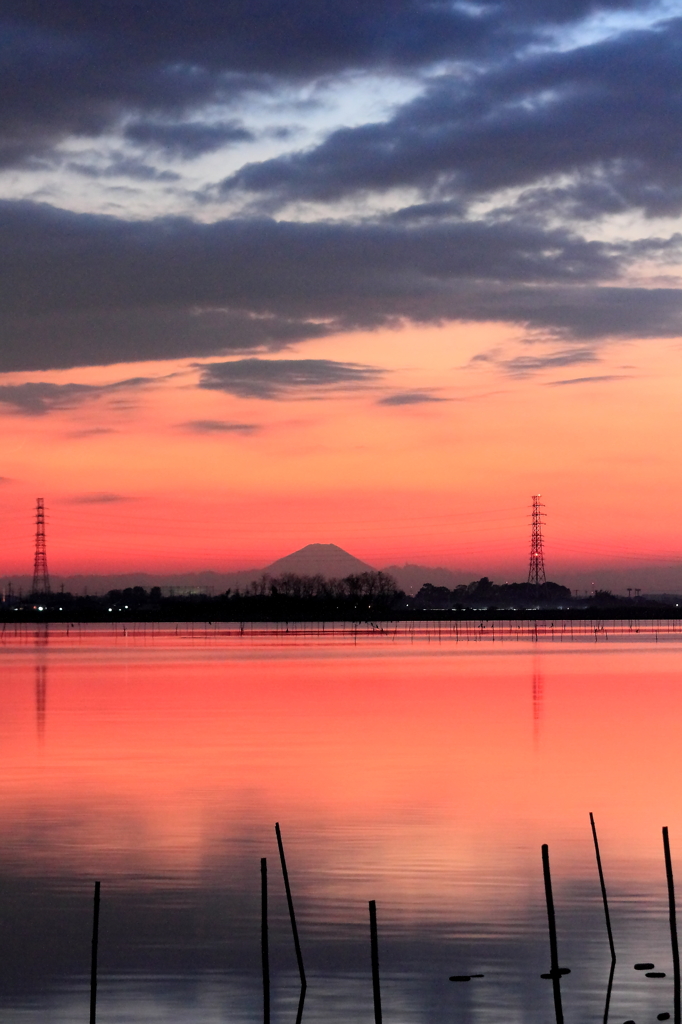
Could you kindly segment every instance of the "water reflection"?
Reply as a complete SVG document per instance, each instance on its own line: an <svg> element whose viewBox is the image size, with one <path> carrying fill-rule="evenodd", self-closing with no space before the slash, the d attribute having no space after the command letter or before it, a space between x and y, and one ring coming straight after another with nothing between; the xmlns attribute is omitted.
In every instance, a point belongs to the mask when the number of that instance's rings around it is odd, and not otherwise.
<svg viewBox="0 0 682 1024"><path fill-rule="evenodd" d="M47 696L47 666L43 663L38 663L35 668L35 694L36 716L36 728L38 740L43 742L45 731L46 704Z"/></svg>
<svg viewBox="0 0 682 1024"><path fill-rule="evenodd" d="M216 643L210 636L96 639L74 629L73 643L38 632L35 643L4 643L0 728L0 1006L14 1021L87 1019L92 881L102 878L99 1021L247 1022L262 1019L260 964L260 858L268 857L273 1019L296 1021L301 984L273 823L281 822L308 986L303 1020L373 1019L367 900L378 901L383 1012L386 1021L543 1024L553 1018L552 985L540 979L549 957L540 847L549 842L561 958L573 971L561 982L566 1020L651 1020L674 1006L661 825L667 823L682 878L682 811L678 797L682 699L679 649L675 641L632 645L625 640L546 647L523 643L395 643L389 638L353 638L347 643L280 638ZM611 964L588 812L595 810L618 954L610 1006L605 1001ZM648 981L631 966L646 959L668 976ZM485 975L465 985L448 982L455 974ZM529 732L528 689L532 694L532 736Z"/></svg>
<svg viewBox="0 0 682 1024"><path fill-rule="evenodd" d="M544 683L540 667L540 659L536 656L533 660L532 683L532 705L533 727L533 741L534 749L537 750L539 744L542 720Z"/></svg>

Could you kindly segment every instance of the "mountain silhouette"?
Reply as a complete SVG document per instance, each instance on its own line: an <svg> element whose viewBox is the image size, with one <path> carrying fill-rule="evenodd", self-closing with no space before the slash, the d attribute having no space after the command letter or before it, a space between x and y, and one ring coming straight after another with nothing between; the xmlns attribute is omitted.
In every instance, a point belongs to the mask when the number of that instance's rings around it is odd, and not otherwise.
<svg viewBox="0 0 682 1024"><path fill-rule="evenodd" d="M320 575L330 578L343 578L349 575L375 571L372 566L356 558L335 544L312 543L266 566L263 572L275 576L290 573L298 575Z"/></svg>

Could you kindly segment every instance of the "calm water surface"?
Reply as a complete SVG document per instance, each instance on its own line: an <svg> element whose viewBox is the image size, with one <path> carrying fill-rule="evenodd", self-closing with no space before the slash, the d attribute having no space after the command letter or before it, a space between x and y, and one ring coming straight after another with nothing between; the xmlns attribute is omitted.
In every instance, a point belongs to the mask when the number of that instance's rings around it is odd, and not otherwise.
<svg viewBox="0 0 682 1024"><path fill-rule="evenodd" d="M618 955L610 1021L643 1024L672 1009L671 963L661 826L668 825L682 904L682 642L675 636L492 642L457 642L451 636L278 637L142 630L122 636L95 629L18 634L0 642L0 1018L4 1022L87 1022L92 880L102 880L99 1022L256 1023L260 1018L260 857L269 858L273 1023L295 1022L298 982L273 825L281 822L309 982L304 1022L373 1022L367 900L377 900L385 1023L544 1024L553 1020L551 983L539 978L550 966L539 847L550 844L561 962L572 969L562 985L567 1022L601 1022L610 962L588 816L593 810L599 830ZM667 978L648 981L632 964L652 960ZM465 985L447 981L454 972L486 975Z"/></svg>

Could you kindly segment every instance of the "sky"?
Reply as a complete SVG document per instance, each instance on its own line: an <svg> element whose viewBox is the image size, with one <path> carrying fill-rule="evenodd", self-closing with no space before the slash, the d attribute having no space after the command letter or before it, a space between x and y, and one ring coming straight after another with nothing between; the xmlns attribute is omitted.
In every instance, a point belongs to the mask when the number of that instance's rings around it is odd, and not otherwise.
<svg viewBox="0 0 682 1024"><path fill-rule="evenodd" d="M52 573L230 570L264 565L308 543L336 543L376 567L407 562L447 566L468 578L523 579L528 569L530 495L540 492L545 503L547 577L574 585L682 589L679 381L682 374L682 147L682 3L572 0L339 0L327 5L311 0L61 0L4 0L0 14L2 121L0 125L0 513L5 541L0 575L32 571L32 505L42 495L48 510L48 557Z"/></svg>

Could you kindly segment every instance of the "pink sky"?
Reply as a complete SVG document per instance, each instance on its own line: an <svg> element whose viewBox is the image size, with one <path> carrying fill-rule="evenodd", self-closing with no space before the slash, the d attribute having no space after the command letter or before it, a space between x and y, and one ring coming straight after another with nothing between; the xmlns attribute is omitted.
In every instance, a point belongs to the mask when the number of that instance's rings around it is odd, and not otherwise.
<svg viewBox="0 0 682 1024"><path fill-rule="evenodd" d="M376 567L406 561L519 580L526 574L530 494L540 491L547 506L546 555L549 578L590 586L594 572L628 569L634 586L682 588L682 572L669 566L682 559L678 528L682 492L678 444L680 341L620 343L603 346L595 364L548 367L523 374L509 370L512 360L535 355L535 348L513 328L492 324L357 333L292 348L282 358L332 359L382 368L383 375L348 391L327 386L286 391L278 400L243 397L197 388L197 364L181 361L5 376L5 382L104 385L145 376L151 383L73 397L42 415L21 415L4 403L1 510L5 523L4 574L19 574L31 571L34 497L44 496L48 510L49 563L53 574L239 569L261 566L310 542L334 542ZM407 393L439 400L390 405L380 400Z"/></svg>

